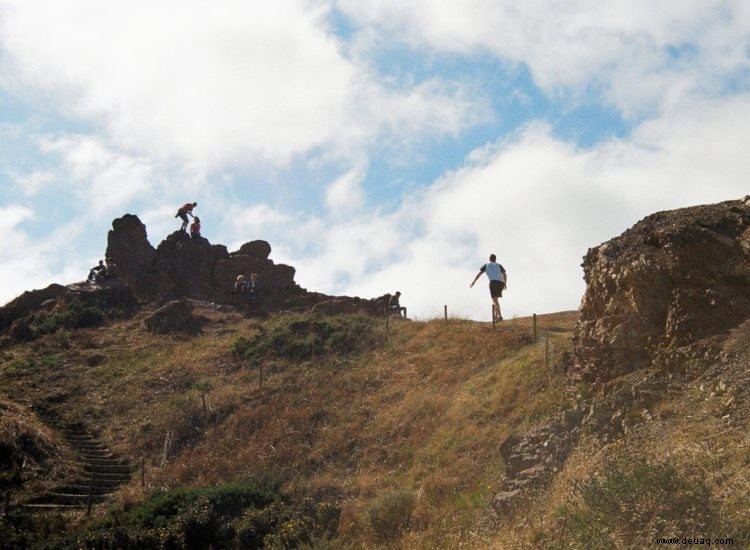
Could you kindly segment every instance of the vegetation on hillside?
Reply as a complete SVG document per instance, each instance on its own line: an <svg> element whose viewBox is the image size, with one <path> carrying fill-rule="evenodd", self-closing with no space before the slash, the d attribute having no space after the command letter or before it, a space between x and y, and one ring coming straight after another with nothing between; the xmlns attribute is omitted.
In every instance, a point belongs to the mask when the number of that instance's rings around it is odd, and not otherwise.
<svg viewBox="0 0 750 550"><path fill-rule="evenodd" d="M96 508L93 519L58 522L16 517L16 525L90 546L126 541L136 544L211 545L215 547L384 546L420 548L551 546L580 548L632 545L661 530L700 529L740 538L750 521L741 511L749 503L735 493L720 494L721 479L739 489L748 485L740 459L750 448L741 426L707 443L723 442L723 462L706 460L706 453L683 454L688 439L722 417L695 418L687 431L675 419L685 417L682 395L663 396L651 412L660 422L643 422L637 433L624 434L630 446L587 433L548 490L532 494L512 511L496 513L491 504L505 470L498 446L509 436L546 423L555 414L591 399L591 387L569 383L559 370L561 353L571 350L570 331L576 314L541 317L540 322L550 328L551 359L544 361L545 346L533 343L529 319L504 323L513 330L493 332L491 325L456 319L392 323L387 336L382 319L354 316L279 315L260 321L206 308L201 314L210 319L201 335L150 335L141 324L146 311L129 320L115 320L106 327L74 328L40 337L33 347L20 345L5 350L0 367L0 391L25 406L42 404L47 418L86 425L122 455L145 463L145 489L137 478L120 491L111 506ZM660 456L653 442L667 440ZM274 479L271 485L248 480Z"/></svg>

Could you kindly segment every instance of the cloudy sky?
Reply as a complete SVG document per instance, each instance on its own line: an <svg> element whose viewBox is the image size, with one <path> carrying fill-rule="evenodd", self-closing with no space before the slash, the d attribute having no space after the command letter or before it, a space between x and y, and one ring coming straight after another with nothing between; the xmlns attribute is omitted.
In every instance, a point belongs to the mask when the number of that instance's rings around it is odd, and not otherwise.
<svg viewBox="0 0 750 550"><path fill-rule="evenodd" d="M423 318L441 314L445 303L456 316L489 317L487 284L467 287L491 251L510 273L504 307L505 317L578 308L584 287L580 262L587 249L615 236L653 211L739 198L750 192L750 2L742 0L311 0L116 1L104 0L0 0L0 304L28 289L80 280L103 254L112 218L135 213L145 222L153 245L180 226L173 213L182 202L197 201L205 237L234 249L247 240L266 239L273 245L272 260L296 266L298 283L311 290L369 297L400 289L412 315Z"/></svg>

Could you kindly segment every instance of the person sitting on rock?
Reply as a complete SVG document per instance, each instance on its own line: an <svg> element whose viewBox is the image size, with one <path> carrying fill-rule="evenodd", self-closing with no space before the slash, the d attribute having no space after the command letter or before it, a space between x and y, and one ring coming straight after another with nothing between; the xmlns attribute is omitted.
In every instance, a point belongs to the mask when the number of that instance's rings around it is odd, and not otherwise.
<svg viewBox="0 0 750 550"><path fill-rule="evenodd" d="M194 216L194 220L190 227L190 234L191 238L196 239L201 237L200 231L201 229L201 225L199 217Z"/></svg>
<svg viewBox="0 0 750 550"><path fill-rule="evenodd" d="M248 280L245 284L246 291L249 295L249 301L252 305L256 305L258 301L259 297L259 286L256 273L251 273L249 282Z"/></svg>
<svg viewBox="0 0 750 550"><path fill-rule="evenodd" d="M193 212L193 208L197 206L197 202L184 204L177 212L175 216L181 218L182 222L181 231L185 231L189 223L188 215L189 216L193 217L192 210Z"/></svg>
<svg viewBox="0 0 750 550"><path fill-rule="evenodd" d="M116 278L117 267L115 263L112 258L106 258L106 278Z"/></svg>
<svg viewBox="0 0 750 550"><path fill-rule="evenodd" d="M88 281L93 283L95 282L99 282L106 277L107 268L105 265L103 260L99 260L99 263L90 270L88 277Z"/></svg>
<svg viewBox="0 0 750 550"><path fill-rule="evenodd" d="M239 274L236 278L234 284L234 293L244 293L246 286L245 278L244 274Z"/></svg>
<svg viewBox="0 0 750 550"><path fill-rule="evenodd" d="M406 318L407 316L407 308L400 305L399 301L401 295L400 291L395 291L397 292L390 297L388 307L390 313L396 313L400 316L403 311L403 317Z"/></svg>

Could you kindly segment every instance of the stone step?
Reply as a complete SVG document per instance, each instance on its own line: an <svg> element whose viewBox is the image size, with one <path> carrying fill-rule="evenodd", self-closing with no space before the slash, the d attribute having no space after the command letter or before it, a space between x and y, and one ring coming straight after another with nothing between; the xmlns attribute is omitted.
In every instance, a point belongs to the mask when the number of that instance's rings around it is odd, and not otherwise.
<svg viewBox="0 0 750 550"><path fill-rule="evenodd" d="M96 482L92 490L91 484L78 483L80 484L73 484L60 487L54 492L74 494L83 494L87 495L91 492L95 495L103 495L108 496L112 494L113 489L116 489L120 485L112 486L103 486Z"/></svg>
<svg viewBox="0 0 750 550"><path fill-rule="evenodd" d="M86 458L84 460L85 464L92 466L123 466L130 467L129 462L125 460L117 458Z"/></svg>
<svg viewBox="0 0 750 550"><path fill-rule="evenodd" d="M130 476L132 473L132 469L129 465L117 464L111 465L84 465L82 470L86 473L107 474L118 474Z"/></svg>
<svg viewBox="0 0 750 550"><path fill-rule="evenodd" d="M98 475L95 480L95 486L100 488L113 490L128 482L131 479L122 477L116 479L108 478L102 478ZM91 479L80 478L71 482L71 485L78 486L90 486Z"/></svg>

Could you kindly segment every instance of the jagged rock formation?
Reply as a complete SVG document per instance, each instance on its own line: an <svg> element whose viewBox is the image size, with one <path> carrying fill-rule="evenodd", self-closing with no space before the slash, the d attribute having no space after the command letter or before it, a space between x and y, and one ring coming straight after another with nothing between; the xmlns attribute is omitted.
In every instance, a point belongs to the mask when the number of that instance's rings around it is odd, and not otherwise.
<svg viewBox="0 0 750 550"><path fill-rule="evenodd" d="M0 309L0 334L7 334L6 341L29 341L36 337L35 329L49 311L60 310L74 300L106 310L113 308L126 312L132 311L138 304L151 303L162 304L169 301L188 299L226 304L259 312L287 310L306 311L320 304L319 311L326 314L355 313L384 314L390 294L372 300L343 296L334 297L303 289L294 281L295 267L276 263L270 259L271 247L267 241L255 240L245 243L236 251L230 253L224 245L212 244L205 238L192 238L184 231L174 231L155 248L149 243L145 226L137 216L128 214L114 220L107 239L106 257L115 275L101 284L78 283L66 286L54 284L44 289L26 292ZM256 273L260 290L258 302L250 308L248 295L234 292L234 281L242 273L248 280L251 273Z"/></svg>
<svg viewBox="0 0 750 550"><path fill-rule="evenodd" d="M645 367L662 354L737 326L750 315L750 206L744 201L729 201L723 203L687 208L650 215L618 237L588 251L583 264L587 289L582 302L580 319L575 332L575 365L572 372L575 377L587 380L605 380Z"/></svg>

